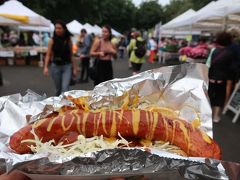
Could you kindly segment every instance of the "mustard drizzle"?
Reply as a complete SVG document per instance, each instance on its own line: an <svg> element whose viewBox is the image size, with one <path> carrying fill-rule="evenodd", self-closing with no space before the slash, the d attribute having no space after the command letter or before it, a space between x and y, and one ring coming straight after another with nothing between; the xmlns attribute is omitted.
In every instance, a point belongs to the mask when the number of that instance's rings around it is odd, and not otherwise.
<svg viewBox="0 0 240 180"><path fill-rule="evenodd" d="M78 113L77 114L78 110L74 110L73 112L73 116L75 116L77 120L77 124L75 125L77 125L77 129L79 133L79 134L83 134L82 133L80 126L81 121L81 117Z"/></svg>
<svg viewBox="0 0 240 180"><path fill-rule="evenodd" d="M82 130L84 136L86 133L86 123L89 113L90 112L84 112L83 115L82 123L83 121L82 126Z"/></svg>
<svg viewBox="0 0 240 180"><path fill-rule="evenodd" d="M101 111L102 119L102 123L103 129L106 135L108 134L106 128L106 112L105 111Z"/></svg>
<svg viewBox="0 0 240 180"><path fill-rule="evenodd" d="M115 137L116 135L117 124L116 123L116 113L114 110L113 112L112 115L113 113L112 122L110 134L110 137Z"/></svg>
<svg viewBox="0 0 240 180"><path fill-rule="evenodd" d="M47 129L48 132L50 132L54 122L59 118L62 118L62 116L58 116L54 118L49 122Z"/></svg>
<svg viewBox="0 0 240 180"><path fill-rule="evenodd" d="M64 121L65 123L66 116L63 116L62 121L61 119L61 124L63 131L65 131L69 130L72 125L72 124L74 120L74 115L73 117L72 112L69 113L71 117L71 121L69 125L67 126L69 127L65 127Z"/></svg>
<svg viewBox="0 0 240 180"><path fill-rule="evenodd" d="M168 141L168 124L164 116L162 115L163 124L164 128L165 136L165 141Z"/></svg>
<svg viewBox="0 0 240 180"><path fill-rule="evenodd" d="M137 135L139 130L140 116L140 110L136 109L132 110L132 121L133 131L134 135Z"/></svg>

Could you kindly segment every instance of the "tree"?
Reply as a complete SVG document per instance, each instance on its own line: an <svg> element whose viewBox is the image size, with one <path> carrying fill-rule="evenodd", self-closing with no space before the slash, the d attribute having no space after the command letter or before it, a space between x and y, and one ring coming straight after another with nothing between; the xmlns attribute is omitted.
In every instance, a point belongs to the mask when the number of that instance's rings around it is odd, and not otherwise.
<svg viewBox="0 0 240 180"><path fill-rule="evenodd" d="M117 29L123 32L124 31L129 29L134 25L134 21L136 10L136 8L130 0L113 0L115 1L109 0L100 1L99 2L99 3L95 12L98 12L98 19L96 19L99 23L100 24L108 24Z"/></svg>
<svg viewBox="0 0 240 180"><path fill-rule="evenodd" d="M74 18L82 23L98 24L99 25L108 24L118 30L123 31L130 29L134 24L134 20L137 8L134 5L131 0L88 0L50 0L22 0L23 4L27 6L40 14L53 21L60 19L66 22L71 22Z"/></svg>
<svg viewBox="0 0 240 180"><path fill-rule="evenodd" d="M136 27L140 29L145 28L143 29L148 29L153 27L156 24L162 20L164 16L162 7L158 2L157 0L152 0L150 1L145 1L142 3L140 5L139 9L137 10L136 17Z"/></svg>
<svg viewBox="0 0 240 180"><path fill-rule="evenodd" d="M184 12L193 7L193 2L192 4L191 0L172 0L170 4L165 7L165 18L163 23L165 23L171 20Z"/></svg>
<svg viewBox="0 0 240 180"><path fill-rule="evenodd" d="M191 0L193 5L193 9L196 10L198 10L212 1L215 1L213 0Z"/></svg>

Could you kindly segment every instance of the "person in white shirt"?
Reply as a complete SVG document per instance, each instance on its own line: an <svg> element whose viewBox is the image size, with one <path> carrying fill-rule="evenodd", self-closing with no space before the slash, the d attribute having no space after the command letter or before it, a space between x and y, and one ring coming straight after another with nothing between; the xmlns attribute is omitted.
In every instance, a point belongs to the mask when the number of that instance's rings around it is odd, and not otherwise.
<svg viewBox="0 0 240 180"><path fill-rule="evenodd" d="M154 62L156 52L157 48L157 44L155 40L154 41L154 37L150 37L152 38L149 40L149 47L150 51L149 62L152 63Z"/></svg>

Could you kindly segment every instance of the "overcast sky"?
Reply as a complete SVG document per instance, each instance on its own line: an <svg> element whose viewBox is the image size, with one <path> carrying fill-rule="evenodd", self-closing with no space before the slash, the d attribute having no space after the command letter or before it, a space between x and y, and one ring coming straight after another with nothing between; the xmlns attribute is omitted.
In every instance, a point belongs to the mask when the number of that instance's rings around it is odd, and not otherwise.
<svg viewBox="0 0 240 180"><path fill-rule="evenodd" d="M158 0L159 3L164 6L164 5L169 4L170 0ZM135 5L137 6L144 0L132 0Z"/></svg>

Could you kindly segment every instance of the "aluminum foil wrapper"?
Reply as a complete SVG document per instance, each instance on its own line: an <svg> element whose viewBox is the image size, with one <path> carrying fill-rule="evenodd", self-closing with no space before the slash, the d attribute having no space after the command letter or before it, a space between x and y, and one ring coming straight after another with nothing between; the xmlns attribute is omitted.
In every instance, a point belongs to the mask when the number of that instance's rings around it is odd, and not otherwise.
<svg viewBox="0 0 240 180"><path fill-rule="evenodd" d="M56 163L50 162L48 158L42 158L40 159L18 164L18 169L25 173L30 177L34 179L43 179L47 175L52 179L58 179L62 177L66 179L73 179L80 176L83 179L106 179L112 177L135 177L135 179L142 176L153 179L159 178L170 179L197 179L201 178L216 179L229 179L225 174L224 168L223 170L219 161L211 160L205 160L205 162L195 162L186 160L172 159L163 157L144 151L137 149L114 149L110 150L104 150L96 153L92 153L91 157L77 157L71 160L63 163Z"/></svg>
<svg viewBox="0 0 240 180"><path fill-rule="evenodd" d="M147 71L131 77L122 79L116 79L102 83L97 86L91 91L86 91L76 90L67 92L58 97L54 97L46 98L46 95L37 95L29 89L24 97L19 94L0 97L0 169L5 169L9 171L16 169L20 170L36 179L40 177L40 179L47 178L57 179L82 178L106 178L109 176L132 176L145 174L145 175L161 177L159 175L171 174L175 171L184 178L193 179L196 177L208 177L218 179L227 179L224 169L219 161L215 160L209 160L202 158L192 158L182 159L172 154L168 155L159 153L151 153L137 149L127 149L104 150L100 152L92 153L87 157L70 157L67 159L62 159L61 157L49 158L48 154L33 154L17 155L10 150L8 146L10 136L28 123L35 121L47 115L57 109L63 106L72 106L71 102L64 97L68 96L77 97L85 96L89 97L89 101L92 108L119 106L127 93L131 99L138 95L141 102L147 102L151 104L156 104L163 107L167 107L177 111L181 117L189 121L193 120L198 116L201 121L200 128L212 137L212 128L211 109L207 95L208 79L207 77L208 71L206 66L202 64L183 64L183 65L164 67Z"/></svg>

